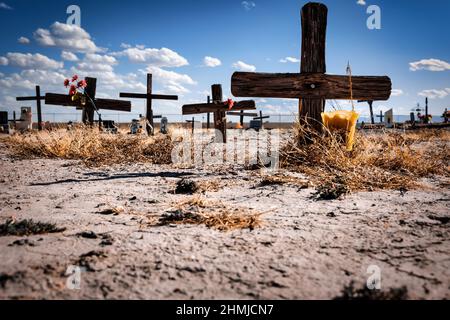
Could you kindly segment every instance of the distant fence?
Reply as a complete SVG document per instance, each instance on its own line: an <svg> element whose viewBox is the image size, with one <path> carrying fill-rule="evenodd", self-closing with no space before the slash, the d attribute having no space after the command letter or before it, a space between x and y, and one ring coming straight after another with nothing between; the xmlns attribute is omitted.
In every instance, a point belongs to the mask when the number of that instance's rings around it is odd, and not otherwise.
<svg viewBox="0 0 450 320"><path fill-rule="evenodd" d="M43 113L43 122L60 123L66 123L70 121L75 122L81 122L81 112L77 113ZM138 119L141 114L127 113L105 113L101 115L103 120L111 120L117 123L129 123L134 119ZM191 120L193 116L196 121L201 121L206 123L207 119L207 115L203 114L191 116L185 116L178 114L164 114L163 116L168 118L168 121L172 123L183 123L187 120ZM294 123L297 118L297 114L266 114L271 117L265 121L271 123ZM394 122L399 123L403 123L410 120L410 115L394 115ZM361 116L358 121L361 122L370 123L370 116ZM234 122L239 122L239 116L228 116L228 120ZM440 116L433 116L433 122L443 122L443 118ZM245 122L248 123L252 118L245 117ZM213 116L211 113L210 121L213 122ZM161 119L155 119L155 122L159 122ZM377 117L376 123L380 122ZM36 121L35 116L34 117L33 121Z"/></svg>

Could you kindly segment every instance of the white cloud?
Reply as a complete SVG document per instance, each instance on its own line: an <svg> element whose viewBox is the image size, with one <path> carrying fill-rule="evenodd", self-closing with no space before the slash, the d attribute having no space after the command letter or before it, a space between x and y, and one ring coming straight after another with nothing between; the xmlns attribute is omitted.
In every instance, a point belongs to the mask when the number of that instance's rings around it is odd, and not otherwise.
<svg viewBox="0 0 450 320"><path fill-rule="evenodd" d="M400 96L404 94L403 90L399 89L392 89L391 96Z"/></svg>
<svg viewBox="0 0 450 320"><path fill-rule="evenodd" d="M129 44L125 43L121 43L120 47L126 49L133 47Z"/></svg>
<svg viewBox="0 0 450 320"><path fill-rule="evenodd" d="M103 72L113 72L114 70L113 66L117 64L117 61L115 57L107 55L102 55L90 53L85 55L83 60L71 69L76 73L80 73Z"/></svg>
<svg viewBox="0 0 450 320"><path fill-rule="evenodd" d="M366 1L364 0L358 0L357 3L358 5L365 6L366 5Z"/></svg>
<svg viewBox="0 0 450 320"><path fill-rule="evenodd" d="M450 63L437 59L424 59L419 61L413 62L410 63L410 70L413 71L423 70L439 72L440 71L450 70Z"/></svg>
<svg viewBox="0 0 450 320"><path fill-rule="evenodd" d="M210 67L212 68L220 66L223 63L220 60L220 59L208 56L205 56L204 59L204 64L206 67Z"/></svg>
<svg viewBox="0 0 450 320"><path fill-rule="evenodd" d="M123 51L114 53L114 55L120 57L124 56L128 58L130 62L137 63L141 63L150 64L159 67L179 67L189 65L188 61L183 57L176 52L170 49L166 48L157 49L151 48L147 48L140 46L139 47L129 48Z"/></svg>
<svg viewBox="0 0 450 320"><path fill-rule="evenodd" d="M256 7L256 3L252 1L242 1L241 3L245 10L248 11L249 11Z"/></svg>
<svg viewBox="0 0 450 320"><path fill-rule="evenodd" d="M38 69L43 70L58 69L63 68L63 63L51 59L44 55L38 53L34 54L26 53L28 54L18 53L7 53L6 57L0 57L0 65L6 65L23 68L24 69Z"/></svg>
<svg viewBox="0 0 450 320"><path fill-rule="evenodd" d="M246 64L246 63L242 61L238 61L234 63L233 63L232 67L241 71L248 72L254 72L256 71L256 67L252 65Z"/></svg>
<svg viewBox="0 0 450 320"><path fill-rule="evenodd" d="M289 63L287 62L294 63L299 63L300 61L299 59L292 57L287 57L283 59L278 60L280 61L278 62L285 63Z"/></svg>
<svg viewBox="0 0 450 320"><path fill-rule="evenodd" d="M6 2L0 2L0 9L11 10L13 10L13 8L5 3Z"/></svg>
<svg viewBox="0 0 450 320"><path fill-rule="evenodd" d="M69 61L74 62L79 60L77 56L73 53L68 51L63 50L61 54L61 58L66 61Z"/></svg>
<svg viewBox="0 0 450 320"><path fill-rule="evenodd" d="M28 38L24 37L20 37L18 40L18 43L23 44L30 44L30 40Z"/></svg>
<svg viewBox="0 0 450 320"><path fill-rule="evenodd" d="M70 25L58 22L55 22L50 28L50 30L40 28L34 32L34 37L38 43L43 46L56 47L72 51L83 52L95 52L102 51L91 39L90 34L80 27L76 25Z"/></svg>
<svg viewBox="0 0 450 320"><path fill-rule="evenodd" d="M434 89L424 90L418 93L418 95L423 97L427 97L431 99L438 99L436 98L442 99L450 95L450 88L446 88L441 90L437 89Z"/></svg>
<svg viewBox="0 0 450 320"><path fill-rule="evenodd" d="M153 74L155 81L163 84L166 90L170 91L172 93L181 94L188 93L191 91L183 86L186 85L197 85L197 82L193 80L190 76L186 74L182 74L172 71L168 71L158 67L152 66L148 66L145 71L140 71L144 73L149 73Z"/></svg>

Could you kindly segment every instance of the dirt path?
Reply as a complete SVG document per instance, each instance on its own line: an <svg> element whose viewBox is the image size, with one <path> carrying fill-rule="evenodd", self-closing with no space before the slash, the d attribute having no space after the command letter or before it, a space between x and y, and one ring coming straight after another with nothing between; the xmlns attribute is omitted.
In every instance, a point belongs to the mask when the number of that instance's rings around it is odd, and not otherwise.
<svg viewBox="0 0 450 320"><path fill-rule="evenodd" d="M353 281L361 289L369 276L366 269L372 265L380 267L382 291L406 286L409 298L450 299L450 192L447 184L440 180L428 181L428 189L407 192L393 191L352 194L343 200L317 201L310 198L315 189L304 189L291 185L259 186L259 176L253 171L224 169L207 171L174 169L169 166L127 165L106 169L87 169L73 162L56 160L39 160L15 161L1 153L0 166L0 224L12 217L52 223L67 230L61 233L24 237L0 236L0 298L64 299L68 298L199 299L330 299L340 295L344 287ZM201 226L184 225L150 226L147 216L164 214L175 202L191 197L173 194L175 183L184 177L200 180L218 180L220 186L218 192L207 192L208 199L220 200L231 206L242 206L264 212L264 227L254 230L241 230L224 233ZM80 290L71 290L66 285L66 271L70 265L82 267ZM118 215L101 215L102 209L123 206L125 211Z"/></svg>

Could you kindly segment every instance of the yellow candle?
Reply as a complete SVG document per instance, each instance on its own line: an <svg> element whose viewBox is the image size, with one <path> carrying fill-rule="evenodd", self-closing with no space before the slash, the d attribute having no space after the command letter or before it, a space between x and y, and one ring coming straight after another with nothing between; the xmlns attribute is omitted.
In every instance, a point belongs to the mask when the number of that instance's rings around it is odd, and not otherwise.
<svg viewBox="0 0 450 320"><path fill-rule="evenodd" d="M344 131L346 134L346 147L347 151L352 151L354 143L356 128L357 121L359 117L359 114L353 111L339 110L341 111L328 112L322 113L322 118L324 126L332 132L335 131Z"/></svg>

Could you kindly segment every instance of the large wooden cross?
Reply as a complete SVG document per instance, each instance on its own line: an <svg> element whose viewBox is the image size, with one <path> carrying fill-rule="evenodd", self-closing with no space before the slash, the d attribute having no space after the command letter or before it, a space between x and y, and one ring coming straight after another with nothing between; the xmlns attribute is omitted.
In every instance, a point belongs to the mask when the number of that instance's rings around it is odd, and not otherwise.
<svg viewBox="0 0 450 320"><path fill-rule="evenodd" d="M109 110L131 112L131 102L127 101L106 99L96 99L96 87L97 79L86 77L87 87L85 88L85 92L90 98L85 99L85 105L79 100L73 101L71 96L62 94L47 93L45 96L45 104L50 105L56 105L76 107L79 110L83 110L83 114L82 119L85 124L94 124L95 107L98 110ZM93 105L92 101L94 102L95 106Z"/></svg>
<svg viewBox="0 0 450 320"><path fill-rule="evenodd" d="M147 132L149 135L153 135L154 121L153 111L152 106L152 100L178 100L178 96L174 95L160 95L152 93L152 74L147 74L147 93L143 94L139 93L120 93L120 98L129 98L146 99L146 116L147 120L151 127L151 129L147 124Z"/></svg>
<svg viewBox="0 0 450 320"><path fill-rule="evenodd" d="M43 130L42 119L42 115L41 100L45 100L45 96L41 96L40 91L40 86L36 86L36 94L35 96L21 97L16 97L16 101L36 101L37 108L38 122L38 130L41 131Z"/></svg>
<svg viewBox="0 0 450 320"><path fill-rule="evenodd" d="M327 19L328 9L323 3L308 3L301 10L302 28L301 73L297 74L281 73L257 73L237 72L233 74L231 89L234 96L241 97L293 98L300 98L299 109L300 119L308 119L310 124L319 131L322 127L321 113L324 109L326 99L351 99L351 93L349 76L331 75L325 74L326 70L325 52ZM388 100L391 94L392 84L389 77L356 76L352 78L353 100Z"/></svg>
<svg viewBox="0 0 450 320"><path fill-rule="evenodd" d="M223 102L223 96L222 87L220 84L212 85L212 102L204 104L195 104L185 105L182 107L183 115L189 115L214 112L214 123L215 129L221 132L222 139L216 139L217 142L221 142L226 143L227 139L226 133L227 125L227 120L226 115L227 111L230 111L227 102ZM256 110L256 103L252 100L248 100L246 101L234 102L232 110L236 111L245 110Z"/></svg>

